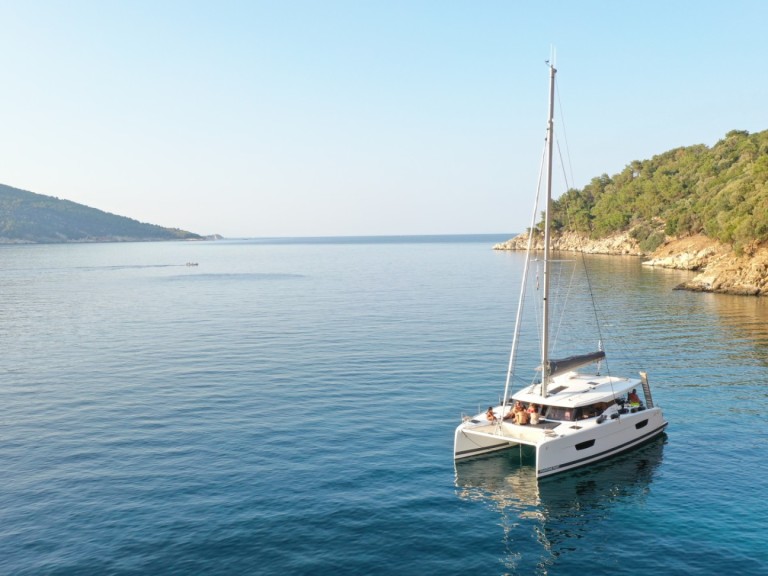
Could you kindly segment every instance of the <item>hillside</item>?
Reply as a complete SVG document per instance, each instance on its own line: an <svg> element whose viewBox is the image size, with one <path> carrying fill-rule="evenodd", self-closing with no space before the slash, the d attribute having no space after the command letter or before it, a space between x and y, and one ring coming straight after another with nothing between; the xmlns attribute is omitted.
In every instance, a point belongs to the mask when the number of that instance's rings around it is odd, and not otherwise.
<svg viewBox="0 0 768 576"><path fill-rule="evenodd" d="M768 131L753 134L743 131L731 131L713 147L699 145L674 149L647 160L631 162L620 174L598 176L581 190L572 189L553 202L553 245L556 249L582 251L590 253L636 255L648 258L644 265L690 270L699 274L679 288L690 290L750 295L768 295ZM501 250L520 250L527 246L527 233L493 248Z"/></svg>
<svg viewBox="0 0 768 576"><path fill-rule="evenodd" d="M89 242L203 239L198 235L190 232L143 223L126 217L119 216L69 201L26 191L0 184L0 243L46 243Z"/></svg>
<svg viewBox="0 0 768 576"><path fill-rule="evenodd" d="M768 131L753 134L734 130L712 147L698 145L674 149L647 160L633 161L619 174L597 177L581 190L571 189L553 203L553 223L556 228L584 233L593 238L602 238L619 232L630 231L646 252L652 251L668 237L682 237L699 233L730 246L739 252L747 245L768 240Z"/></svg>

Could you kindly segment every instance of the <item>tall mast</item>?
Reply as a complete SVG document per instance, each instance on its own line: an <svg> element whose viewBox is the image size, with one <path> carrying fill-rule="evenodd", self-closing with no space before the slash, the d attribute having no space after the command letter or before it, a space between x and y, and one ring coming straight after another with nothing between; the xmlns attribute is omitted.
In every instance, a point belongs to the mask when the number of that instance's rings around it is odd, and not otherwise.
<svg viewBox="0 0 768 576"><path fill-rule="evenodd" d="M554 112L555 78L556 70L554 64L550 64L550 86L549 109L547 133L547 168L544 243L544 267L543 290L543 326L541 348L542 383L541 396L546 397L550 377L549 356L548 350L549 344L549 305L550 273L550 236L552 181L554 126L553 120Z"/></svg>

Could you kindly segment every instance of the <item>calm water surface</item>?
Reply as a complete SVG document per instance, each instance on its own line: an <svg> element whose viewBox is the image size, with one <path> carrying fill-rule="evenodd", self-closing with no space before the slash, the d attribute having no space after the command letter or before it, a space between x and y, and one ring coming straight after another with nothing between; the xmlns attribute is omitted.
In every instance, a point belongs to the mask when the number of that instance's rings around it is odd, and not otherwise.
<svg viewBox="0 0 768 576"><path fill-rule="evenodd" d="M635 258L590 257L591 280L604 317L604 338L640 353L642 367L623 348L608 352L615 372L648 368L656 397L670 421L667 438L598 468L537 483L514 451L453 466L451 437L461 415L497 399L503 388L522 256L489 250L497 238L453 238L256 241L0 247L0 456L4 470L0 493L0 574L404 574L765 574L768 570L766 482L768 439L768 300L673 291L683 273L643 269Z"/></svg>

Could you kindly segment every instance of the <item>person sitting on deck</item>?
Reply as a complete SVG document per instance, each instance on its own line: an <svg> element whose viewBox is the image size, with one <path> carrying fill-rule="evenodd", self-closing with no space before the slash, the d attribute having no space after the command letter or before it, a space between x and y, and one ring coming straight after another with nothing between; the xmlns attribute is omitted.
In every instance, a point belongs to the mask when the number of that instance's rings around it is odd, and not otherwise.
<svg viewBox="0 0 768 576"><path fill-rule="evenodd" d="M640 406L641 402L639 397L636 392L636 389L633 389L628 395L628 403L632 406Z"/></svg>
<svg viewBox="0 0 768 576"><path fill-rule="evenodd" d="M490 421L496 421L496 417L494 413L492 405L491 407L490 405L486 413L486 418Z"/></svg>
<svg viewBox="0 0 768 576"><path fill-rule="evenodd" d="M504 416L504 420L515 420L515 415L523 409L523 405L521 404L519 399L515 404Z"/></svg>
<svg viewBox="0 0 768 576"><path fill-rule="evenodd" d="M528 411L530 422L530 424L535 425L539 423L539 415L537 406L534 402L528 407Z"/></svg>
<svg viewBox="0 0 768 576"><path fill-rule="evenodd" d="M528 424L529 414L519 402L515 407L514 414L514 418L515 424L522 425Z"/></svg>

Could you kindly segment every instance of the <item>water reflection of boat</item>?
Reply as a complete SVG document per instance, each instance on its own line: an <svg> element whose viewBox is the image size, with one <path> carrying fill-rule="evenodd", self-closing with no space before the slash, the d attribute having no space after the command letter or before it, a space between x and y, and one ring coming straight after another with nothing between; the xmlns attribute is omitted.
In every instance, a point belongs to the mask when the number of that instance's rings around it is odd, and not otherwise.
<svg viewBox="0 0 768 576"><path fill-rule="evenodd" d="M581 509L588 503L583 498L598 499L601 506L609 499L619 498L639 485L648 484L661 461L666 434L642 448L617 457L611 461L568 475L557 476L537 481L534 468L519 465L519 455L510 451L503 458L496 455L470 460L456 462L456 485L461 498L473 500L492 500L501 508L512 507L522 509L532 506L539 508L560 508L569 501L578 499Z"/></svg>
<svg viewBox="0 0 768 576"><path fill-rule="evenodd" d="M610 461L566 475L558 475L544 479L537 479L535 471L531 466L520 466L519 455L508 451L503 458L498 455L456 462L456 483L457 495L462 499L486 503L501 513L509 552L536 539L539 545L537 565L574 547L574 540L584 537L596 521L607 519L618 506L644 498L661 462L667 435L663 435L643 447L616 457ZM518 543L509 541L520 538Z"/></svg>

